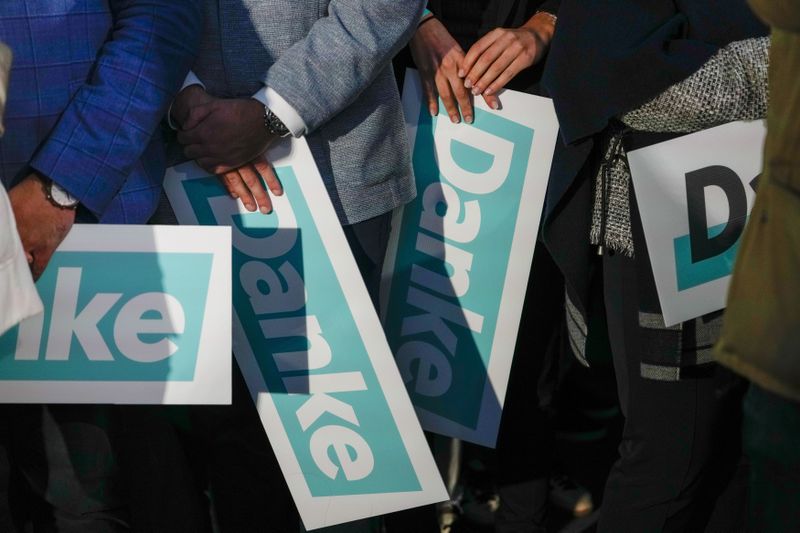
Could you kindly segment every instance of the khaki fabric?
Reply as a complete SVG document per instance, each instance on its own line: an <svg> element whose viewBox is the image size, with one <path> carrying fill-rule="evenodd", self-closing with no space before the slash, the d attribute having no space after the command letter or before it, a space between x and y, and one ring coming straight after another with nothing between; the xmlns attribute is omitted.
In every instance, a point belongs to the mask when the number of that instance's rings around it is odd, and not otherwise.
<svg viewBox="0 0 800 533"><path fill-rule="evenodd" d="M722 336L716 350L716 356L720 361L764 388L787 398L800 401L800 32L800 3L795 0L774 1L752 0L752 5L773 27L770 67L770 108L768 114L768 131L765 149L765 170L759 186L756 202L740 249L729 294L729 299ZM797 30L788 32L781 27Z"/></svg>

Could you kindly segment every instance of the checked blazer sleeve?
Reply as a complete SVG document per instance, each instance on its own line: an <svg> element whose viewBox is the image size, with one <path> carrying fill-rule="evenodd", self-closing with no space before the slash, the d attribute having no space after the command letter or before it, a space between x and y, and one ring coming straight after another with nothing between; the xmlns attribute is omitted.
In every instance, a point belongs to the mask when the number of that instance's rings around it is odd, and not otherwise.
<svg viewBox="0 0 800 533"><path fill-rule="evenodd" d="M114 23L111 34L98 53L92 74L77 92L31 161L30 166L53 180L79 199L82 204L99 217L118 193L146 148L193 61L202 26L202 10L198 0L109 0Z"/></svg>
<svg viewBox="0 0 800 533"><path fill-rule="evenodd" d="M272 88L296 110L307 126L308 132L312 132L354 102L362 91L369 86L379 73L390 65L390 61L412 36L425 6L425 0L331 0L328 6L328 15L316 21L306 37L293 45L270 68L264 81L265 85Z"/></svg>

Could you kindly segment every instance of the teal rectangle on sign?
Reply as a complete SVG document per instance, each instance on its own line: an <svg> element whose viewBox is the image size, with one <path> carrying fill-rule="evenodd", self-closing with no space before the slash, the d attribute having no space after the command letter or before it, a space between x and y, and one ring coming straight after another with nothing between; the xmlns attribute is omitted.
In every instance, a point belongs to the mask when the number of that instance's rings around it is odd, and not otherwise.
<svg viewBox="0 0 800 533"><path fill-rule="evenodd" d="M0 381L30 380L37 381L148 381L152 382L193 381L210 279L213 255L204 253L73 252L58 251L54 254L46 271L36 284L45 308L45 313L0 336Z"/></svg>
<svg viewBox="0 0 800 533"><path fill-rule="evenodd" d="M420 491L421 486L387 402L330 258L327 253L318 228L291 167L277 167L276 171L291 205L267 216L257 213L241 214L215 176L181 181L199 225L231 225L233 234L233 296L235 312L278 414L312 496L338 496Z"/></svg>
<svg viewBox="0 0 800 533"><path fill-rule="evenodd" d="M533 128L477 108L473 125L460 124L456 133L441 134L438 150L433 142L438 123L448 118L432 117L422 105L414 144L413 163L418 192L418 199L404 207L389 298L384 321L387 337L414 405L467 428L476 430L487 386L491 387L488 371L518 216L523 207L520 203L534 139Z"/></svg>
<svg viewBox="0 0 800 533"><path fill-rule="evenodd" d="M741 236L735 244L720 254L696 263L692 263L691 244L690 235L687 234L674 239L675 262L678 292L684 291L731 275L741 240ZM728 223L724 223L707 229L710 237L722 232Z"/></svg>

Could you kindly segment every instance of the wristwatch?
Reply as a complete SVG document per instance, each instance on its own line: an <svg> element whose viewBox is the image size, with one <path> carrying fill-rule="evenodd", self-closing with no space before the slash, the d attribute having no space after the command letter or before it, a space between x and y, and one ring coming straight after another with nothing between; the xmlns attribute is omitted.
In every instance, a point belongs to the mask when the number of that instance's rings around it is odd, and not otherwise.
<svg viewBox="0 0 800 533"><path fill-rule="evenodd" d="M265 127L270 134L279 137L287 137L291 133L282 121L265 105L264 108L264 123Z"/></svg>
<svg viewBox="0 0 800 533"><path fill-rule="evenodd" d="M48 201L53 205L61 209L68 209L73 210L77 208L79 203L79 200L50 179L40 175L37 172L37 176L42 184L45 195Z"/></svg>

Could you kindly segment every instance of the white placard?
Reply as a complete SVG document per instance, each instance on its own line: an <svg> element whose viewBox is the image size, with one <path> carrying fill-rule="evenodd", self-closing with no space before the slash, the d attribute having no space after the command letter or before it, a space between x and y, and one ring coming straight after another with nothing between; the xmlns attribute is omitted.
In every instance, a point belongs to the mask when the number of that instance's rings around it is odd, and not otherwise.
<svg viewBox="0 0 800 533"><path fill-rule="evenodd" d="M286 140L272 147L267 154L286 193L273 199L273 214L248 213L239 201L232 200L217 180L191 162L168 170L165 187L180 223L220 224L233 226L234 352L305 526L309 530L441 501L448 497L396 367L382 329L310 151L304 140Z"/></svg>
<svg viewBox="0 0 800 533"><path fill-rule="evenodd" d="M558 129L552 100L513 91L501 92L502 110L492 110L476 97L473 124L453 124L445 114L432 118L424 103L418 74L407 72L403 100L418 190L417 199L396 213L384 274L383 318L387 336L424 429L488 446L495 445Z"/></svg>
<svg viewBox="0 0 800 533"><path fill-rule="evenodd" d="M763 161L763 147L766 131L764 121L734 122L630 152L628 156L636 196L665 325L670 326L724 308L731 274L741 235L755 199L756 178L760 175Z"/></svg>
<svg viewBox="0 0 800 533"><path fill-rule="evenodd" d="M74 226L53 256L37 285L46 311L25 321L0 338L0 403L217 404L231 403L231 360L223 356L231 347L230 228L213 228L87 224Z"/></svg>

